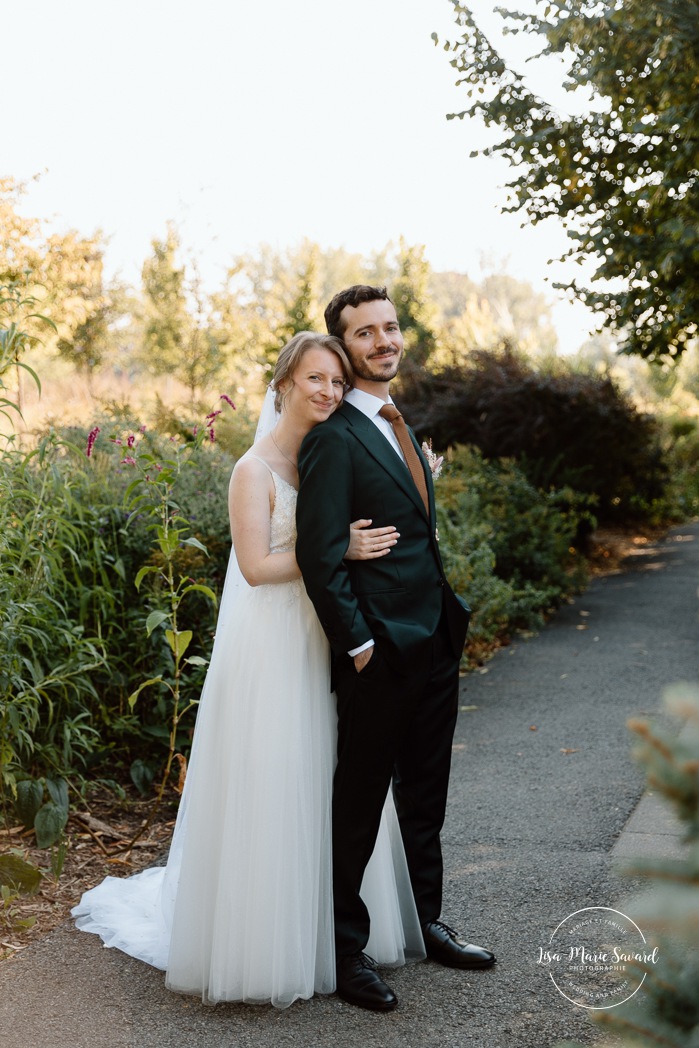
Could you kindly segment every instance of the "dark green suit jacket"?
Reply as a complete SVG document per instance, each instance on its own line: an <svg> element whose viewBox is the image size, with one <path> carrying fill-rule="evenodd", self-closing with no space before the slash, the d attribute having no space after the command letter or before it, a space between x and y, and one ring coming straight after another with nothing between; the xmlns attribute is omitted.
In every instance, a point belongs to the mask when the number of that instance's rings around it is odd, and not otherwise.
<svg viewBox="0 0 699 1048"><path fill-rule="evenodd" d="M374 638L395 672L408 674L426 654L443 611L446 615L454 656L461 656L469 618L469 608L454 594L444 576L435 530L435 510L431 471L411 433L425 470L430 506L430 520L408 469L372 421L350 404L344 404L325 422L316 426L304 439L299 456L300 487L297 505L297 558L310 597L336 657ZM360 518L372 518L372 527L395 525L401 537L388 555L370 561L345 561L349 523Z"/></svg>

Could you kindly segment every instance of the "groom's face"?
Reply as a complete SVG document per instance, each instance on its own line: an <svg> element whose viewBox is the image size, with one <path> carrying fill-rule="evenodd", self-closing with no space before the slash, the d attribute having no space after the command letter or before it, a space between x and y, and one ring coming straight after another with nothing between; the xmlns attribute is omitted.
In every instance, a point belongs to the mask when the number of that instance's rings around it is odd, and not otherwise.
<svg viewBox="0 0 699 1048"><path fill-rule="evenodd" d="M355 373L355 383L360 388L370 389L372 383L386 383L395 377L403 352L403 340L393 303L380 299L360 304L356 307L346 306L341 313L341 319L345 325L343 339Z"/></svg>

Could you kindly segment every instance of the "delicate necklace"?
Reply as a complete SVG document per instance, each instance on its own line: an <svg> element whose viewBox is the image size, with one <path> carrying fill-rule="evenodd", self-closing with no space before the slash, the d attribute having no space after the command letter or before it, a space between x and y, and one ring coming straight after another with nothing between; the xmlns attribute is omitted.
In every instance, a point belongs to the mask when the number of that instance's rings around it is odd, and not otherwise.
<svg viewBox="0 0 699 1048"><path fill-rule="evenodd" d="M272 440L275 446L281 455L291 464L294 469L297 469L297 463L292 460L281 448L278 444L275 438L273 430L270 434Z"/></svg>

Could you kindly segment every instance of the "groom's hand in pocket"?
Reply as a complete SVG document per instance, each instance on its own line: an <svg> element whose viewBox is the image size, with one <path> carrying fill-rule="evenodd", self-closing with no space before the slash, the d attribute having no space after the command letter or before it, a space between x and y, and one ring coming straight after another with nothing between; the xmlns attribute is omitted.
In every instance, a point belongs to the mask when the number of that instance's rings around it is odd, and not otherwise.
<svg viewBox="0 0 699 1048"><path fill-rule="evenodd" d="M374 645L353 656L355 668L358 674L362 672L362 671L371 659L374 653Z"/></svg>

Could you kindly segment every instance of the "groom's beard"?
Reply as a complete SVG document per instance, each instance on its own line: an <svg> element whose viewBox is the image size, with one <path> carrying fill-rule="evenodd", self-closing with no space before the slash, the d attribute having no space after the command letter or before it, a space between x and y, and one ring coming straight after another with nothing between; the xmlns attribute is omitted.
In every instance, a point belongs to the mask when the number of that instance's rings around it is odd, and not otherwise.
<svg viewBox="0 0 699 1048"><path fill-rule="evenodd" d="M355 375L367 381L381 383L391 381L397 374L402 356L402 351L383 360L379 358L372 358L357 360L350 356L350 360Z"/></svg>

